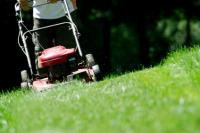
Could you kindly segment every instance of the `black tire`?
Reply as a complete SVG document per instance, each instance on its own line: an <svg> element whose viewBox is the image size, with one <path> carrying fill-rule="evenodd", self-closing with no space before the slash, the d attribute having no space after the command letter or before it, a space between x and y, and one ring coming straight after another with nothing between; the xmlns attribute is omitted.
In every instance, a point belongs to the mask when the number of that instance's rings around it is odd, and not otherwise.
<svg viewBox="0 0 200 133"><path fill-rule="evenodd" d="M93 55L91 54L87 54L85 55L86 59L86 62L89 67L91 67L95 65L95 61Z"/></svg>

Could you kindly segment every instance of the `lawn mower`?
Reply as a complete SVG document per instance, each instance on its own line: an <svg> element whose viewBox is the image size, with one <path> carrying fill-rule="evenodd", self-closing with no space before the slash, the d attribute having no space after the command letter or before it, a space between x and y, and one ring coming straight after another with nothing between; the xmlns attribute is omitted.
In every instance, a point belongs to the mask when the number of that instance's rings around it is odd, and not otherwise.
<svg viewBox="0 0 200 133"><path fill-rule="evenodd" d="M20 84L21 88L31 88L37 91L42 91L51 88L59 83L67 82L76 79L87 82L93 81L97 81L100 74L100 70L99 66L95 61L93 55L90 53L83 55L79 41L80 34L76 25L73 21L69 9L68 3L64 0L62 2L65 8L66 16L68 21L38 28L39 29L28 29L25 25L23 19L23 14L18 1L15 5L15 8L18 25L19 30L18 43L20 48L26 57L28 65L28 70L24 69L22 70L20 75L21 77L21 82ZM68 31L71 30L76 44L75 48L67 48L63 45L59 44L58 45L54 44L54 46L47 48L42 51L38 57L38 67L41 69L46 69L47 71L45 74L39 75L35 72L33 68L32 59L30 56L30 52L28 43L28 36L39 30L43 30L45 29L54 27L61 25L65 25L69 27ZM49 4L48 2L36 6L41 6L45 4ZM56 69L59 65L59 71Z"/></svg>

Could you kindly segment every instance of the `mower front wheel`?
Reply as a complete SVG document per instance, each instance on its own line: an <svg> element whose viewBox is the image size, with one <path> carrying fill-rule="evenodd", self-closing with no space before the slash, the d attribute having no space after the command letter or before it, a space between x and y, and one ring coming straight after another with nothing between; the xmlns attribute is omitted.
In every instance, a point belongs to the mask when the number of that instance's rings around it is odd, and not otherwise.
<svg viewBox="0 0 200 133"><path fill-rule="evenodd" d="M21 82L21 86L20 84L21 88L28 88L29 87L28 82Z"/></svg>
<svg viewBox="0 0 200 133"><path fill-rule="evenodd" d="M27 70L22 70L21 73L21 81L22 79L21 85L20 83L21 88L28 88L29 86L29 80L30 82L29 76Z"/></svg>
<svg viewBox="0 0 200 133"><path fill-rule="evenodd" d="M95 61L93 55L91 54L87 54L85 55L86 59L86 62L89 67L93 66L94 64L95 66Z"/></svg>

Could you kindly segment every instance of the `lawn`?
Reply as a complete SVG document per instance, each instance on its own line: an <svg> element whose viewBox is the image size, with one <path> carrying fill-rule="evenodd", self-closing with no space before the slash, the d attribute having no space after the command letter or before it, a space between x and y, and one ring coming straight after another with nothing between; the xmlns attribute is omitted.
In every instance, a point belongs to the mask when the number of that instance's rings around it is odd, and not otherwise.
<svg viewBox="0 0 200 133"><path fill-rule="evenodd" d="M18 89L12 92L0 94L0 132L5 133L79 133L198 133L200 128L200 71L200 52L199 47L194 47L196 48L184 49L170 53L168 57L160 64L154 67L132 72L128 72L117 76L109 76L101 81L87 84L80 81L73 81L73 82L58 86L50 90L42 92L36 92L29 90Z"/></svg>

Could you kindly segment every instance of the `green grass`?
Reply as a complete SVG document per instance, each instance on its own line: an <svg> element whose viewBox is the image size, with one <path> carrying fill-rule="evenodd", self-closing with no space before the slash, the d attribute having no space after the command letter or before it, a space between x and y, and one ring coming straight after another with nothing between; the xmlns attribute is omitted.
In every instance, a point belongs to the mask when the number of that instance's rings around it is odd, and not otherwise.
<svg viewBox="0 0 200 133"><path fill-rule="evenodd" d="M39 93L28 90L20 90L0 95L0 132L5 133L79 133L196 133L200 132L200 54L199 46L198 48L184 49L171 53L167 59L163 61L163 63L155 67L142 70L142 71L131 72L118 76L113 76L105 78L103 81L99 82L86 84L78 81L75 81L66 85L57 86L57 87L51 90Z"/></svg>

